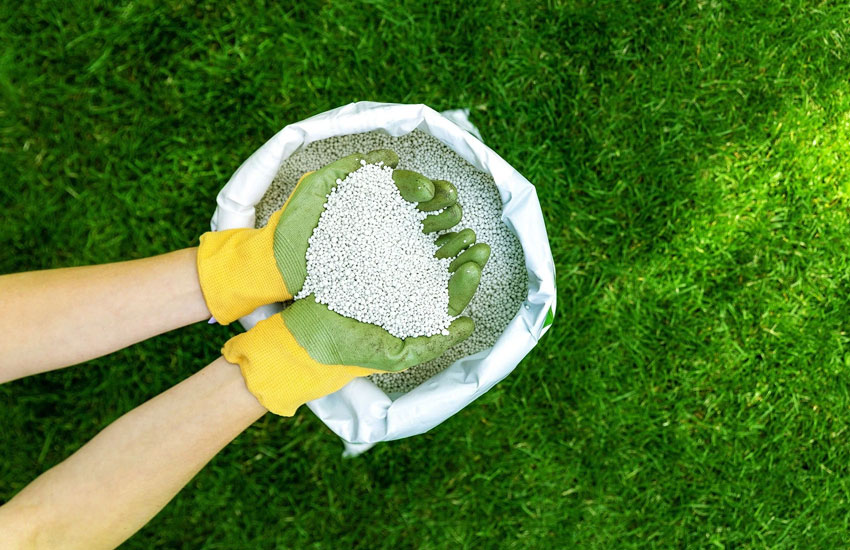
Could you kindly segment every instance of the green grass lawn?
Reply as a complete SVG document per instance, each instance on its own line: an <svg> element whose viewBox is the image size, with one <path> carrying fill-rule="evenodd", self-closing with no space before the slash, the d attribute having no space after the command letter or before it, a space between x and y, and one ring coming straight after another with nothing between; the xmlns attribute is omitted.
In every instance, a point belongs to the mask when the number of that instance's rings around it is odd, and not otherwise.
<svg viewBox="0 0 850 550"><path fill-rule="evenodd" d="M469 107L487 143L537 185L558 270L559 310L554 327L512 375L478 401L426 435L381 445L358 459L340 460L340 441L305 408L290 420L268 415L226 448L150 524L125 544L129 549L338 548L435 549L478 548L845 548L850 540L850 163L850 8L829 2L697 1L373 2L304 2L290 9L271 2L228 2L214 8L189 2L158 3L6 2L0 6L0 273L124 260L194 245L208 225L217 191L245 158L285 124L355 100L425 103L437 109ZM38 474L63 459L116 418L213 360L234 328L193 326L77 367L2 385L0 503L10 498Z"/></svg>

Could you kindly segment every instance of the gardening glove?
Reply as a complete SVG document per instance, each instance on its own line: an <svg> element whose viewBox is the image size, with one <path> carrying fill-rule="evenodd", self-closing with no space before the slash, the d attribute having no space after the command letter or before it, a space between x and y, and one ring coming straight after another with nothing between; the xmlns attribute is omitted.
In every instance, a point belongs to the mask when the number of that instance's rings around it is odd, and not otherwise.
<svg viewBox="0 0 850 550"><path fill-rule="evenodd" d="M446 335L399 339L377 325L360 322L332 311L312 294L294 302L282 312L262 321L250 330L230 339L221 350L228 361L239 365L249 391L270 411L283 416L292 416L300 405L338 390L357 377L379 372L397 372L440 356L448 349L467 338L474 330L474 321L468 317L459 317L452 322ZM467 260L455 266L449 282L449 314L459 315L472 298L479 284L481 271L489 256L489 247L485 244L473 252L474 233L469 229L442 237L442 244L436 255L446 258L459 254L455 261L467 254Z"/></svg>
<svg viewBox="0 0 850 550"><path fill-rule="evenodd" d="M391 150L376 150L365 155L357 153L338 160L301 178L283 207L272 216L265 227L260 229L241 228L202 234L198 252L197 265L202 292L212 316L221 324L227 324L253 311L261 305L290 300L301 290L306 277L306 253L309 239L323 211L327 196L340 180L361 167L361 161L383 164L395 168L399 157ZM393 177L402 197L416 203L422 211L443 211L428 216L423 222L424 232L442 231L459 223L462 214L455 187L445 181L432 181L417 173L405 170L394 170Z"/></svg>

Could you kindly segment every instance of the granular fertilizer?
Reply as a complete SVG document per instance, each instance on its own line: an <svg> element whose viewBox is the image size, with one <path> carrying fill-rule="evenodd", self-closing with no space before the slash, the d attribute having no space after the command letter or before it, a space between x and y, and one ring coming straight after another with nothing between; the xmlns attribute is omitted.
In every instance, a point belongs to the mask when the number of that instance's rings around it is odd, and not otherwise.
<svg viewBox="0 0 850 550"><path fill-rule="evenodd" d="M475 295L463 314L472 317L476 325L474 333L465 341L447 351L443 356L400 373L376 374L369 378L391 396L409 391L461 358L481 351L493 345L520 308L528 290L528 284L522 249L516 237L501 220L502 203L492 177L476 169L439 140L423 132L416 130L403 136L393 137L378 131L329 138L311 143L284 161L266 194L256 208L258 228L264 226L272 214L281 207L301 176L340 158L358 152L364 153L377 149L392 149L400 158L398 168L416 171L431 179L449 180L457 188L458 200L463 209L463 217L457 229L470 227L475 233L477 242L490 244L490 258L482 271L481 282Z"/></svg>
<svg viewBox="0 0 850 550"><path fill-rule="evenodd" d="M448 334L447 328L454 318L448 315L449 299L448 289L450 258L437 259L436 233L424 234L422 222L428 214L419 210L415 204L404 199L393 181L393 168L361 161L362 167L340 180L328 196L324 209L310 239L306 255L307 277L303 287L296 300L314 293L316 300L341 315L380 326L396 337L402 338Z"/></svg>

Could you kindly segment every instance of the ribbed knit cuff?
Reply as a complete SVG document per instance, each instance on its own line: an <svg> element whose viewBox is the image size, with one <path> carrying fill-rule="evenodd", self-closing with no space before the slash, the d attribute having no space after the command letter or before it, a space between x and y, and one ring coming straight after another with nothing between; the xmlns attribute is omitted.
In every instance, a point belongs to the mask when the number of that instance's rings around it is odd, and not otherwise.
<svg viewBox="0 0 850 550"><path fill-rule="evenodd" d="M284 416L292 416L300 405L336 391L358 376L364 376L378 371L364 368L339 365L327 365L316 362L298 343L287 329L280 314L259 322L254 328L229 340L222 349L223 356L232 363L239 365L249 391L256 397L261 404L273 413Z"/></svg>
<svg viewBox="0 0 850 550"><path fill-rule="evenodd" d="M273 249L274 231L280 215L277 211L264 229L235 229L201 234L197 265L201 288L208 307L214 318L221 324L227 324L253 311L259 306L287 300L292 298L277 267Z"/></svg>

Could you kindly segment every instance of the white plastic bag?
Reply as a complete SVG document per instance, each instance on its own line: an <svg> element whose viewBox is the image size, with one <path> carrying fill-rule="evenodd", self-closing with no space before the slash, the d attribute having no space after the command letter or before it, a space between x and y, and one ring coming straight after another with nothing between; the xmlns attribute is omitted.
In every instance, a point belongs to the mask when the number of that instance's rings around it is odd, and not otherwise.
<svg viewBox="0 0 850 550"><path fill-rule="evenodd" d="M499 190L503 205L502 220L517 236L523 248L529 283L528 294L521 308L492 348L461 359L411 391L393 400L366 378L357 378L336 393L307 403L311 410L346 443L346 455L352 456L363 452L378 442L403 438L424 433L459 411L510 373L552 324L556 299L554 265L535 188L526 179L481 141L477 130L468 120L468 110L447 111L441 114L424 105L416 105L358 102L335 109L287 126L269 140L240 166L217 196L217 205L211 224L213 230L255 226L255 206L265 194L282 162L303 146L328 137L379 130L395 137L419 129L436 137L477 168L492 175ZM246 329L280 310L279 306L265 306L239 320Z"/></svg>

